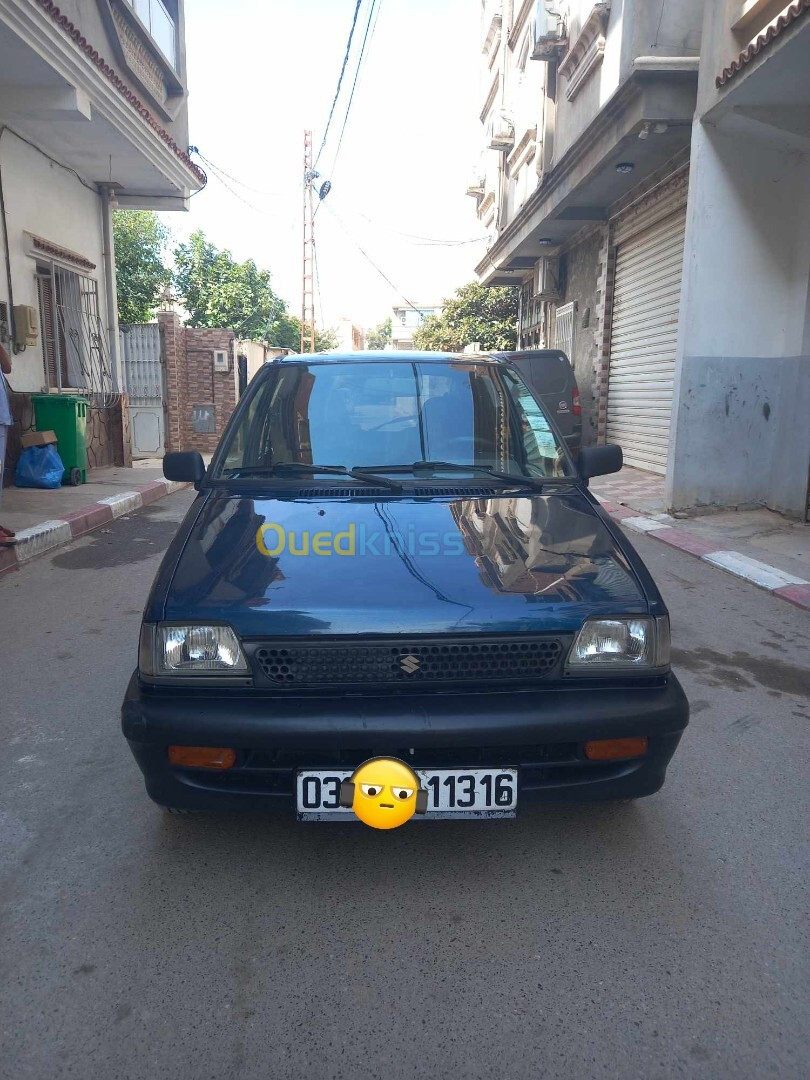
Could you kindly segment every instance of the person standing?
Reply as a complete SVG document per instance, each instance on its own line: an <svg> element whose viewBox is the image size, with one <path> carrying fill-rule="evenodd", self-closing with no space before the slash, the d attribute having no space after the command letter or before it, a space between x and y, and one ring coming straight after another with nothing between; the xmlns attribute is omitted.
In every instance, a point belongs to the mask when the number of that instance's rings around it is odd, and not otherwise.
<svg viewBox="0 0 810 1080"><path fill-rule="evenodd" d="M12 366L10 355L0 341L0 500L2 499L3 479L8 432L13 422L10 406L9 389L5 376L11 373ZM0 546L8 547L16 543L16 537L14 531L0 525Z"/></svg>

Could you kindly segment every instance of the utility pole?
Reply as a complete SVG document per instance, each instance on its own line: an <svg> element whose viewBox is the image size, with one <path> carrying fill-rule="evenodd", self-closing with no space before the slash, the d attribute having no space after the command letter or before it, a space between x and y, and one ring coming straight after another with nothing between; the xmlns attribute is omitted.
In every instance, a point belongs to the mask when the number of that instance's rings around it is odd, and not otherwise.
<svg viewBox="0 0 810 1080"><path fill-rule="evenodd" d="M315 352L314 269L314 222L313 199L313 179L312 132L308 130L304 132L304 175L303 198L303 278L300 353Z"/></svg>

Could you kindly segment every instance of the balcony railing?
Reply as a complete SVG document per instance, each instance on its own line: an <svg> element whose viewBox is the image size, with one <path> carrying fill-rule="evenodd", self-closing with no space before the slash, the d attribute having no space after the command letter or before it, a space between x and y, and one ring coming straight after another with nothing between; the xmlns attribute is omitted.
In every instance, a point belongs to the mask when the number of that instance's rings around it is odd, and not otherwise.
<svg viewBox="0 0 810 1080"><path fill-rule="evenodd" d="M177 31L176 24L161 0L128 0L160 50L169 61L173 69L177 71Z"/></svg>

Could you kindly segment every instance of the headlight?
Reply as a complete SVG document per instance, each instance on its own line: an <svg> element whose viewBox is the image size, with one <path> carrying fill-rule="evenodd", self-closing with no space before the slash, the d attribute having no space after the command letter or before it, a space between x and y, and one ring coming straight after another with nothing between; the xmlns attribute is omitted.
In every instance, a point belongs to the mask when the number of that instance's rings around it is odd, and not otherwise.
<svg viewBox="0 0 810 1080"><path fill-rule="evenodd" d="M657 618L647 618L595 619L587 621L579 632L569 655L568 667L574 669L618 668L643 669L668 667L670 660L670 636L668 615Z"/></svg>
<svg viewBox="0 0 810 1080"><path fill-rule="evenodd" d="M139 669L141 674L149 676L222 673L247 674L248 667L237 636L230 627L210 625L161 625L143 624L141 631L139 654Z"/></svg>

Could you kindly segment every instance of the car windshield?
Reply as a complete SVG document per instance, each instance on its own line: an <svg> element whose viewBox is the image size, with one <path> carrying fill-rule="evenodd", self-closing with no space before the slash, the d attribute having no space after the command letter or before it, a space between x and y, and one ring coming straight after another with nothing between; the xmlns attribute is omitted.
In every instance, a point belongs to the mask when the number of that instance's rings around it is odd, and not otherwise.
<svg viewBox="0 0 810 1080"><path fill-rule="evenodd" d="M211 473L214 479L291 463L335 467L383 469L428 461L484 468L530 478L560 478L572 475L563 449L540 406L520 378L504 366L489 362L442 361L344 361L323 363L279 362L260 382L226 436Z"/></svg>

